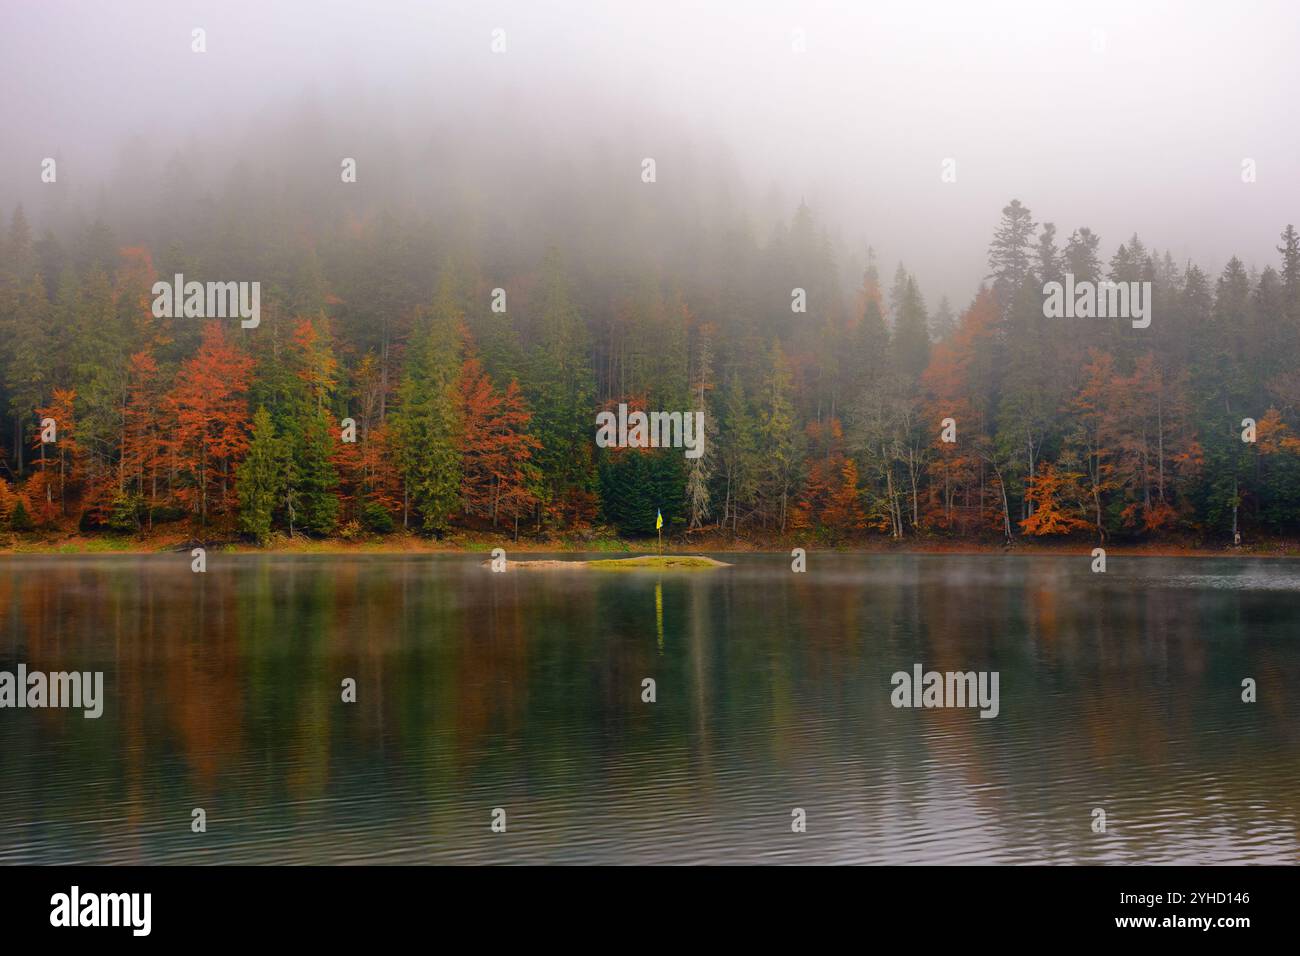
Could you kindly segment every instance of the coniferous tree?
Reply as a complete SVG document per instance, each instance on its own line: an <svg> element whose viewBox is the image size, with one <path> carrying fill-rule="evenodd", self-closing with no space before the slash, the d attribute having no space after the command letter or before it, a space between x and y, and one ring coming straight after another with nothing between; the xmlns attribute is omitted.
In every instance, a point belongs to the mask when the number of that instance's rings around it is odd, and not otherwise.
<svg viewBox="0 0 1300 956"><path fill-rule="evenodd" d="M733 372L726 388L721 405L719 436L719 461L723 486L723 500L721 523L724 528L730 523L733 534L738 534L742 510L748 513L753 507L758 485L759 460L757 423L738 373Z"/></svg>
<svg viewBox="0 0 1300 956"><path fill-rule="evenodd" d="M536 458L542 477L542 506L553 521L580 524L590 520L595 511L595 473L593 457L595 393L590 343L585 323L571 297L568 282L556 253L549 255L543 277L542 310L532 345L525 389L534 412L533 431L541 445Z"/></svg>
<svg viewBox="0 0 1300 956"><path fill-rule="evenodd" d="M781 532L785 531L791 496L797 482L800 458L798 436L791 396L791 377L787 359L778 342L774 343L770 352L769 367L762 391L763 398L759 430L759 439L763 450L760 483L764 512Z"/></svg>
<svg viewBox="0 0 1300 956"><path fill-rule="evenodd" d="M43 403L47 394L49 363L46 353L50 337L49 306L40 275L33 275L14 303L16 309L6 373L6 385L10 410L15 422L14 439L15 473L20 476L24 473L24 450L30 438L36 407Z"/></svg>
<svg viewBox="0 0 1300 956"><path fill-rule="evenodd" d="M695 376L693 412L703 421L703 434L699 437L703 443L702 454L689 462L686 495L689 530L698 530L711 512L710 484L716 452L713 445L717 435L717 427L710 406L709 397L713 387L712 329L706 328L700 331L697 364Z"/></svg>
<svg viewBox="0 0 1300 956"><path fill-rule="evenodd" d="M916 382L928 363L929 358L930 342L927 330L927 319L924 301L913 277L909 275L903 287L899 313L896 318L893 345L893 355L899 370L908 382Z"/></svg>
<svg viewBox="0 0 1300 956"><path fill-rule="evenodd" d="M401 466L405 480L409 509L423 533L441 535L447 530L458 503L460 486L459 421L456 405L455 386L460 365L457 346L459 326L464 317L456 301L453 275L444 271L432 310L417 323L399 390L395 426Z"/></svg>
<svg viewBox="0 0 1300 956"><path fill-rule="evenodd" d="M1021 204L1017 198L1002 210L1002 218L996 230L988 251L989 271L988 278L993 279L993 291L1004 308L1010 303L1029 274L1032 264L1033 239L1036 226L1029 209Z"/></svg>
<svg viewBox="0 0 1300 956"><path fill-rule="evenodd" d="M1063 272L1073 275L1076 284L1085 281L1098 281L1101 276L1101 268L1098 253L1100 238L1087 227L1081 227L1072 233L1062 254Z"/></svg>
<svg viewBox="0 0 1300 956"><path fill-rule="evenodd" d="M241 531L264 543L271 536L273 516L282 494L283 474L283 452L270 414L265 407L260 407L253 418L251 439L247 455L237 470L236 483L239 502L239 521Z"/></svg>

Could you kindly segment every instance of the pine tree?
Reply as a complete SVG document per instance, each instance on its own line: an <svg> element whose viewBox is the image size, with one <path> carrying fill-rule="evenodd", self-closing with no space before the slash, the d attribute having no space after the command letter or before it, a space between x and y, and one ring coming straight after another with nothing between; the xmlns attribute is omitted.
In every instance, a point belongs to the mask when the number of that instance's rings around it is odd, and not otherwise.
<svg viewBox="0 0 1300 956"><path fill-rule="evenodd" d="M850 336L849 348L851 359L849 365L853 371L850 385L851 395L859 394L882 375L891 362L891 350L889 333L877 297L867 297L862 318Z"/></svg>
<svg viewBox="0 0 1300 956"><path fill-rule="evenodd" d="M73 387L77 394L80 437L85 454L86 509L90 520L97 522L106 517L118 492L118 473L111 455L121 441L128 368L130 332L119 315L110 278L100 263L99 253L95 253L93 269L83 282L70 343Z"/></svg>
<svg viewBox="0 0 1300 956"><path fill-rule="evenodd" d="M340 504L336 491L339 482L332 455L334 447L331 422L324 412L308 413L301 436L294 451L294 470L298 526L306 533L317 536L328 536L337 527Z"/></svg>
<svg viewBox="0 0 1300 956"><path fill-rule="evenodd" d="M1061 281L1063 274L1061 269L1062 261L1062 256L1055 243L1056 228L1055 224L1050 222L1043 222L1035 252L1035 266L1038 282L1043 283L1054 281Z"/></svg>
<svg viewBox="0 0 1300 956"><path fill-rule="evenodd" d="M139 524L138 514L143 511L150 526L165 466L162 450L163 446L162 392L158 367L150 350L134 353L129 361L119 464L118 499L115 505L118 511L126 510L136 515L135 523Z"/></svg>
<svg viewBox="0 0 1300 956"><path fill-rule="evenodd" d="M713 447L717 429L709 404L708 396L713 387L711 328L707 327L700 331L697 365L694 388L694 411L704 427L700 439L703 443L701 456L689 460L686 493L688 516L688 529L693 531L701 528L711 509L710 483L716 451Z"/></svg>
<svg viewBox="0 0 1300 956"><path fill-rule="evenodd" d="M267 541L271 535L273 515L280 499L283 480L282 449L270 414L265 407L259 407L253 418L252 435L247 455L237 470L236 482L239 504L239 528L260 543Z"/></svg>
<svg viewBox="0 0 1300 956"><path fill-rule="evenodd" d="M556 253L549 255L545 268L543 309L530 353L526 392L534 413L533 430L540 443L537 459L543 478L542 499L549 515L577 526L589 520L595 509L593 443L594 438L595 388L591 364L591 348L585 323L571 297L568 283Z"/></svg>
<svg viewBox="0 0 1300 956"><path fill-rule="evenodd" d="M895 324L893 351L897 367L910 383L916 382L928 363L930 346L927 328L927 317L923 298L913 277L909 275L903 287L901 305Z"/></svg>
<svg viewBox="0 0 1300 956"><path fill-rule="evenodd" d="M42 278L33 276L16 300L17 313L12 336L6 379L10 409L15 421L15 473L20 476L24 473L24 449L29 439L33 411L45 400L50 364L46 350L50 348L49 307Z"/></svg>
<svg viewBox="0 0 1300 956"><path fill-rule="evenodd" d="M1002 209L1002 218L989 248L988 257L990 271L988 277L994 280L993 285L994 293L1005 309L1029 274L1032 262L1031 253L1036 225L1032 220L1032 213L1016 199Z"/></svg>
<svg viewBox="0 0 1300 956"><path fill-rule="evenodd" d="M460 365L457 346L458 329L463 317L455 297L454 279L450 271L444 271L432 310L417 322L398 394L399 407L394 417L399 460L404 477L409 504L423 533L441 535L447 531L458 504L461 480L459 443L460 422L457 415L455 387ZM404 515L404 525L410 518Z"/></svg>
<svg viewBox="0 0 1300 956"><path fill-rule="evenodd" d="M768 376L763 388L763 403L759 431L760 440L763 451L760 487L766 514L770 514L781 533L785 532L791 493L797 481L800 456L798 446L794 409L791 400L791 379L788 363L779 343L772 343Z"/></svg>
<svg viewBox="0 0 1300 956"><path fill-rule="evenodd" d="M34 525L24 497L18 496L9 518L9 525L11 530L16 533L25 533L34 530Z"/></svg>
<svg viewBox="0 0 1300 956"><path fill-rule="evenodd" d="M719 435L719 460L723 482L724 496L721 524L725 528L729 520L733 534L738 534L742 509L752 509L758 485L758 428L739 374L733 371L723 397Z"/></svg>
<svg viewBox="0 0 1300 956"><path fill-rule="evenodd" d="M1276 250L1282 255L1281 276L1285 293L1286 315L1294 328L1296 324L1300 324L1300 235L1294 226L1289 223L1281 235L1282 243Z"/></svg>
<svg viewBox="0 0 1300 956"><path fill-rule="evenodd" d="M943 295L930 319L930 338L935 342L947 339L956 329L957 321L947 297Z"/></svg>
<svg viewBox="0 0 1300 956"><path fill-rule="evenodd" d="M1101 278L1101 268L1098 253L1100 238L1086 227L1073 231L1062 254L1064 272L1073 275L1076 284L1084 281L1095 282Z"/></svg>

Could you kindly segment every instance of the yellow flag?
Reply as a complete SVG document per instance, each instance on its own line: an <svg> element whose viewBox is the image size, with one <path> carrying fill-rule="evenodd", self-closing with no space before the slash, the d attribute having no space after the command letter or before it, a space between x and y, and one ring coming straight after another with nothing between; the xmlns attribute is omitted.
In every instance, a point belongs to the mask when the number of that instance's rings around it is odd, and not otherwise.
<svg viewBox="0 0 1300 956"><path fill-rule="evenodd" d="M662 529L663 524L663 520L662 516L661 511L657 509L656 530Z"/></svg>

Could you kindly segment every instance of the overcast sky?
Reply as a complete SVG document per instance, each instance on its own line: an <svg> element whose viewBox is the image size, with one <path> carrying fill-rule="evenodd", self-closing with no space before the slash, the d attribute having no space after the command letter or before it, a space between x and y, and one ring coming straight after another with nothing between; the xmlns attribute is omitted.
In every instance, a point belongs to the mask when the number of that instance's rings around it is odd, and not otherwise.
<svg viewBox="0 0 1300 956"><path fill-rule="evenodd" d="M848 252L875 245L886 273L901 258L918 276L932 303L943 293L964 306L985 271L984 254L1002 204L1016 196L1065 235L1081 224L1101 233L1105 257L1134 229L1150 245L1216 270L1233 251L1255 266L1273 263L1279 230L1300 216L1300 125L1296 120L1300 8L1293 2L912 2L778 3L765 0L604 2L243 2L46 1L2 4L0 24L0 202L32 201L44 156L59 156L60 172L83 186L110 176L131 136L160 158L187 142L232 154L257 147L240 133L308 96L338 128L363 138L377 103L417 137L430 103L509 131L542 151L614 142L613 157L656 156L657 138L687 139L736 176L744 195L789 209L804 196ZM191 53L191 29L206 29L207 53ZM941 182L943 159L956 160L956 183ZM506 53L490 50L494 28L505 30ZM1241 182L1245 158L1256 162L1257 182ZM659 160L659 181L673 177L672 164Z"/></svg>

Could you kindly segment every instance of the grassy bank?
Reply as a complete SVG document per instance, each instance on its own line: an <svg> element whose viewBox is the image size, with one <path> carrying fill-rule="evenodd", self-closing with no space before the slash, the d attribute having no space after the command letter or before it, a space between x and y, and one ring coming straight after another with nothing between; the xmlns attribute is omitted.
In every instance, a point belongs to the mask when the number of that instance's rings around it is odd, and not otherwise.
<svg viewBox="0 0 1300 956"><path fill-rule="evenodd" d="M129 536L62 534L0 535L0 554L145 554L187 550L201 543L210 551L233 553L341 554L484 553L502 547L510 557L532 553L593 553L653 555L659 550L655 539L624 539L608 534L513 540L507 535L461 533L438 540L405 533L349 539L276 536L263 547L246 541L205 538L190 531L161 532L144 539ZM1088 554L1097 544L1089 539L1018 539L1010 546L998 540L978 540L919 537L897 541L882 537L866 538L837 546L790 536L696 535L664 542L665 556L708 553L785 552L800 546L811 552L930 554ZM1247 541L1241 547L1190 540L1151 542L1107 542L1107 553L1144 556L1263 557L1300 557L1300 540L1267 538Z"/></svg>

